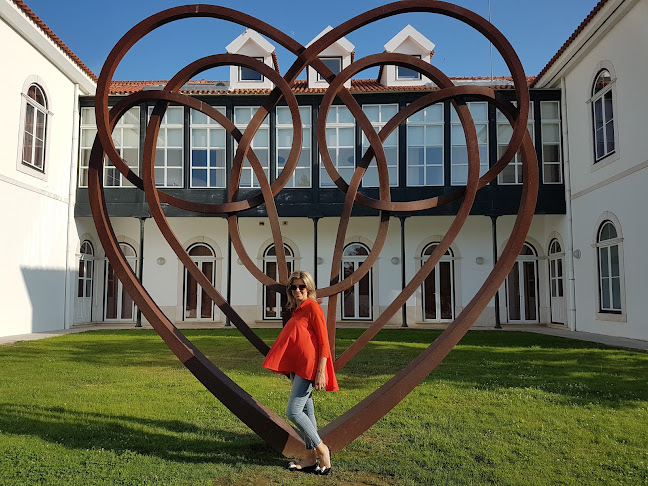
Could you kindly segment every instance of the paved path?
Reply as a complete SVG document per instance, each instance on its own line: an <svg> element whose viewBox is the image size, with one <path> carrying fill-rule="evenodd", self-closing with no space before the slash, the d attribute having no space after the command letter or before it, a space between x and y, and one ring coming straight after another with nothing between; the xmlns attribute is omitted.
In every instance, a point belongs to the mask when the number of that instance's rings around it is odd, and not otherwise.
<svg viewBox="0 0 648 486"><path fill-rule="evenodd" d="M648 341L639 340L577 331L552 326L536 325L503 324L501 332L519 331L550 335L571 339L599 343L613 347L638 351L648 352ZM49 338L66 334L83 332L91 330L120 330L130 329L137 331L133 323L119 323L117 324L95 324L76 326L71 329L26 334L4 337L0 337L0 345L18 342ZM187 323L180 323L178 329L221 329L225 327L222 323L205 324ZM411 329L444 329L446 325L412 325ZM366 327L366 323L346 323L341 327L356 328ZM263 328L280 327L280 323L262 323ZM474 327L473 330L485 330L496 331L493 327ZM141 329L152 329L150 325L145 324ZM387 326L391 328L398 328L398 326Z"/></svg>

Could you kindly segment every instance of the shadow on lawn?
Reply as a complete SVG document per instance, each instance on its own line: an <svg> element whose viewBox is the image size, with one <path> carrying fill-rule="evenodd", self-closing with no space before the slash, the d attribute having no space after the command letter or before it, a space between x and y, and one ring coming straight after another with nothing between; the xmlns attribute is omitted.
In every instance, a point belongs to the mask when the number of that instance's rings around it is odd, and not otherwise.
<svg viewBox="0 0 648 486"><path fill-rule="evenodd" d="M245 461L263 465L277 465L278 457L254 434L240 434L217 428L200 429L188 423L171 420L155 420L123 415L108 415L75 411L59 407L47 408L0 403L0 432L7 434L35 436L45 441L61 445L66 448L92 450L106 449L119 454L130 451L145 455L154 456L164 460L186 463L197 463L212 462L224 464L235 464Z"/></svg>

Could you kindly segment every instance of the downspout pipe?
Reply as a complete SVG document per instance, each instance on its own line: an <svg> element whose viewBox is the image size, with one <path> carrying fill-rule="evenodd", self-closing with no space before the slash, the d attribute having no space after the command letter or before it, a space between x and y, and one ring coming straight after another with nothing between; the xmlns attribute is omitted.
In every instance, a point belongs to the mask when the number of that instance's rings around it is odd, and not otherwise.
<svg viewBox="0 0 648 486"><path fill-rule="evenodd" d="M227 302L231 304L232 270L232 240L228 230L228 240L227 263L226 290ZM231 327L231 322L229 316L226 317L225 327Z"/></svg>
<svg viewBox="0 0 648 486"><path fill-rule="evenodd" d="M498 258L497 235L497 215L490 215L492 227L492 248L493 268L497 262ZM501 322L500 309L499 288L495 295L494 299L495 315L495 329L502 329Z"/></svg>
<svg viewBox="0 0 648 486"><path fill-rule="evenodd" d="M140 225L140 235L139 258L138 262L139 264L139 268L138 270L140 283L143 285L144 255L145 222L148 217L150 217L150 213L148 216L139 216L138 218ZM137 309L136 320L135 328L142 328L142 314L141 310L138 305Z"/></svg>
<svg viewBox="0 0 648 486"><path fill-rule="evenodd" d="M74 210L76 199L76 188L79 145L79 97L80 91L78 83L74 83L74 89L72 127L72 138L70 159L69 180L67 225L66 240L66 252L65 275L63 320L63 329L68 329L73 325L75 299L74 284L76 280L76 246L78 235L75 239L76 228L74 216Z"/></svg>
<svg viewBox="0 0 648 486"><path fill-rule="evenodd" d="M573 331L577 331L576 310L576 305L575 301L576 293L574 263L574 246L573 225L571 175L570 167L569 146L567 108L566 85L565 77L562 77L560 82L561 90L561 104L563 151L565 191L567 226L567 236L565 256L568 282L567 281L568 301L567 323L569 328Z"/></svg>
<svg viewBox="0 0 648 486"><path fill-rule="evenodd" d="M405 221L407 218L407 216L399 216L400 221L400 225L401 247L401 287L404 291L406 284L405 257ZM403 304L402 311L402 323L401 328L408 328L407 319L407 301Z"/></svg>

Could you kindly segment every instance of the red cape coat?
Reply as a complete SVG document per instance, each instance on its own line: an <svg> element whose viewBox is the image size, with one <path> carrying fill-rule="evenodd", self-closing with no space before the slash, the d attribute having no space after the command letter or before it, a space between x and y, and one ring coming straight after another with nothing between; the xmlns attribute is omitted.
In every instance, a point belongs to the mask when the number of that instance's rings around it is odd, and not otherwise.
<svg viewBox="0 0 648 486"><path fill-rule="evenodd" d="M261 366L278 373L285 374L292 372L305 379L315 381L316 374L320 357L326 357L326 391L333 391L339 390L335 374L329 343L326 323L323 311L317 302L309 298L293 311L292 316L277 338Z"/></svg>

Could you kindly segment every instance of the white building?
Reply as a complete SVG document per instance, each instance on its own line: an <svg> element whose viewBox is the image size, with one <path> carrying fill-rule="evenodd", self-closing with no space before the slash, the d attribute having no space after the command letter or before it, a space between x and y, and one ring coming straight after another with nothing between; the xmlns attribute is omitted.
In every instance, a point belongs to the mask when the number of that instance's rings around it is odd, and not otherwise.
<svg viewBox="0 0 648 486"><path fill-rule="evenodd" d="M639 39L645 39L641 19L648 18L648 0L602 0L540 75L532 81L529 127L538 155L541 182L536 213L524 250L498 295L476 323L492 327L497 322L554 324L573 329L648 340L648 326L642 318L642 277L648 269L638 253L648 240L639 186L646 178L642 130L646 116L640 86L648 67ZM2 118L5 125L1 177L3 200L2 225L25 233L17 240L2 239L3 256L10 271L0 277L3 298L1 335L63 328L82 322L134 321L136 310L105 260L89 210L86 188L89 152L94 138L94 77L79 60L63 56L55 64L37 44L47 41L66 52L21 1L2 0L2 38L16 36L33 59L25 70L12 69L4 93L25 92L33 83L47 90L48 129L55 130L64 117L57 140L45 132L45 172L16 158L24 149L27 96ZM521 189L521 165L517 157L494 182L480 192L464 229L424 285L409 299L405 310L407 324L450 322L462 310L488 275L512 228ZM343 198L321 163L314 127L326 83L310 68L307 79L292 86L299 104L303 132L302 155L293 177L276 199L289 267L315 272L319 288L328 286L332 255ZM152 221L143 194L132 186L111 166L104 167L105 192L115 234L134 269L142 272L144 285L172 321L225 322L222 314L189 276ZM465 143L452 105L442 102L411 117L384 142L393 200L413 200L442 194L464 185L466 176ZM220 125L199 113L180 106L170 106L162 123L156 158L156 185L164 192L199 202L224 202L235 144ZM381 314L402 288L402 264L409 281L450 226L458 204L421 213L392 214L388 238L376 266L337 305L338 322L369 322ZM278 299L246 271L228 242L226 220L221 217L198 217L168 206L164 211L179 241L214 284L248 323L261 326L280 318ZM386 65L375 79L352 79L346 85L378 131L401 108L434 88L426 78L408 70ZM253 70L232 67L228 82L191 81L182 90L217 108L243 131L273 85ZM345 106L333 105L326 122L329 154L340 175L348 181L369 144ZM290 149L292 127L287 106L278 106L263 122L251 145L270 181L278 177ZM505 148L511 132L509 123L484 101L467 100L478 131L483 174ZM275 276L276 257L264 207L258 207L239 219L245 250L263 272ZM346 234L342 273L356 269L372 248L378 225L378 213L358 206ZM126 162L136 172L140 169L144 134L140 129L153 105L144 104L134 108L119 122L113 137ZM279 71L273 45L250 29L227 46L227 52L249 55ZM385 44L386 51L412 55L429 61L436 46L409 25ZM352 62L354 46L343 38L320 55L335 75ZM116 81L111 86L112 100L160 82ZM507 98L514 98L509 79L456 79L457 83L489 84ZM258 192L259 183L247 163L241 177L241 196ZM370 165L362 183L362 194L377 197L377 169ZM6 209L20 200L31 220ZM400 311L390 321L394 326L404 323ZM32 30L4 18L21 18Z"/></svg>
<svg viewBox="0 0 648 486"><path fill-rule="evenodd" d="M3 0L0 4L0 63L4 68L0 83L3 94L2 115L0 119L0 217L2 232L0 240L0 335L10 335L64 328L72 322L78 248L78 237L73 214L76 186L76 164L78 152L78 106L80 97L94 94L96 76L22 3Z"/></svg>
<svg viewBox="0 0 648 486"><path fill-rule="evenodd" d="M540 88L559 88L562 94L563 146L567 184L567 223L563 232L568 272L574 272L567 293L574 293L570 301L570 328L590 332L648 340L646 292L648 262L642 254L648 243L648 219L645 188L648 183L648 139L645 134L648 123L648 103L642 91L648 72L648 54L645 48L648 38L644 28L648 17L648 2L642 0L608 1L600 2L576 32L538 76L533 86Z"/></svg>

